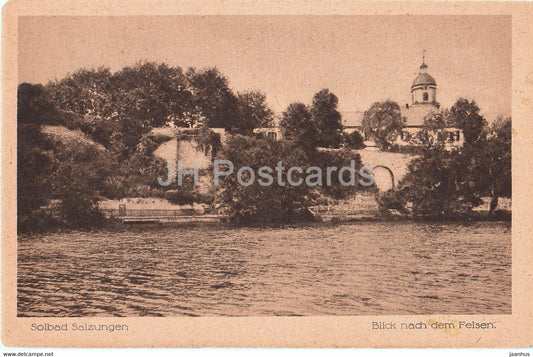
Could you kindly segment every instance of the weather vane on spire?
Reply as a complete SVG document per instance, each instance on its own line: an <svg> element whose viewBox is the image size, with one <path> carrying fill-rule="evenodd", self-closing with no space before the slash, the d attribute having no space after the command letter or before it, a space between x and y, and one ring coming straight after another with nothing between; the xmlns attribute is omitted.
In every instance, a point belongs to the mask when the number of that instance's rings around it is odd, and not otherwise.
<svg viewBox="0 0 533 357"><path fill-rule="evenodd" d="M423 49L423 62L421 66L420 67L421 70L424 71L426 70L428 66L425 63L425 55L426 51L427 50Z"/></svg>

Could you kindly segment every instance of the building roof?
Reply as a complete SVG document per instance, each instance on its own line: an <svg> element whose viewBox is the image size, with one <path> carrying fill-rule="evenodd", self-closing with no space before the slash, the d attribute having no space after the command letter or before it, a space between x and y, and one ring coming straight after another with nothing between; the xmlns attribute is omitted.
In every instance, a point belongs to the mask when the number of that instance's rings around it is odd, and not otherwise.
<svg viewBox="0 0 533 357"><path fill-rule="evenodd" d="M430 75L426 73L419 73L417 77L415 79L412 85L412 87L419 85L436 85L436 82L434 78Z"/></svg>
<svg viewBox="0 0 533 357"><path fill-rule="evenodd" d="M344 127L361 127L364 113L363 111L350 111L348 112L341 112L342 123Z"/></svg>

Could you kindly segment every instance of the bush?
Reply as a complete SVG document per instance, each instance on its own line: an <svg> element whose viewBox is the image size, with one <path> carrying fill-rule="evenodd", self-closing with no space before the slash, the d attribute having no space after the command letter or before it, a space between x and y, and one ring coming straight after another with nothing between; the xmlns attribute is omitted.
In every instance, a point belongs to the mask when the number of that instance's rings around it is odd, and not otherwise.
<svg viewBox="0 0 533 357"><path fill-rule="evenodd" d="M168 190L165 194L165 199L174 204L183 205L187 205L192 204L196 202L196 196L193 192L186 190Z"/></svg>
<svg viewBox="0 0 533 357"><path fill-rule="evenodd" d="M236 174L231 175L221 178L220 189L217 196L217 201L226 206L231 221L241 223L287 223L295 220L295 210L306 206L309 200L307 196L309 191L306 185L294 186L288 185L285 170L282 179L286 183L285 186L278 185L275 178L273 184L266 186L261 186L256 179L252 185L246 187L238 183ZM285 168L296 166L302 167L305 171L307 158L302 150L294 147L290 142L267 140L236 135L229 138L220 156L221 159L226 159L232 162L236 171L241 167L246 166L250 167L257 173L259 168L264 166L275 168L278 162L282 162Z"/></svg>
<svg viewBox="0 0 533 357"><path fill-rule="evenodd" d="M337 199L343 199L354 194L360 187L358 181L359 180L358 173L362 165L360 155L349 149L332 149L330 150L322 150L318 151L309 159L310 163L309 166L316 166L321 168L323 176L322 180L324 185L318 188L319 193ZM356 179L356 186L343 186L338 179L338 172L334 172L331 176L331 186L326 185L327 175L327 166L340 168L345 166L350 167L352 159L355 161ZM347 171L344 178L345 181L349 181L350 177Z"/></svg>
<svg viewBox="0 0 533 357"><path fill-rule="evenodd" d="M365 148L366 146L364 143L364 139L362 135L357 131L356 130L351 133L343 133L343 141L344 145L348 148L354 149L356 150Z"/></svg>
<svg viewBox="0 0 533 357"><path fill-rule="evenodd" d="M80 192L78 192L71 195L64 196L59 206L59 215L62 225L69 227L85 227L98 226L102 225L105 220L104 216L98 209L97 202L95 198Z"/></svg>
<svg viewBox="0 0 533 357"><path fill-rule="evenodd" d="M60 224L59 220L49 211L39 209L32 212L21 214L17 216L17 229L19 233L24 232L45 232L50 231L59 226Z"/></svg>
<svg viewBox="0 0 533 357"><path fill-rule="evenodd" d="M227 206L231 219L236 222L281 223L293 222L302 219L296 212L303 211L322 195L338 198L344 198L354 193L357 189L357 174L355 186L342 186L338 177L338 171L332 173L330 186L327 179L327 166L335 166L339 169L344 166L349 167L353 159L355 163L355 169L357 173L361 166L360 156L351 150L345 149L327 149L306 153L305 149L297 146L297 141L277 141L247 137L237 135L229 138L219 158L233 162L235 172L231 175L222 178L222 183L217 197L217 201ZM303 175L293 175L292 180L305 179L308 174L306 170L313 166L320 168L322 174L314 182L318 183L321 179L322 185L308 185L304 182L298 186L290 185L287 178L288 168L293 167L298 167L302 169ZM238 183L236 172L243 166L251 167L256 177L252 184L246 187ZM266 166L273 170L271 174L273 180L272 184L264 186L259 184L259 169ZM280 174L281 182L285 184L278 184L278 173L275 169L280 161L285 169ZM345 181L349 182L349 177L345 177Z"/></svg>

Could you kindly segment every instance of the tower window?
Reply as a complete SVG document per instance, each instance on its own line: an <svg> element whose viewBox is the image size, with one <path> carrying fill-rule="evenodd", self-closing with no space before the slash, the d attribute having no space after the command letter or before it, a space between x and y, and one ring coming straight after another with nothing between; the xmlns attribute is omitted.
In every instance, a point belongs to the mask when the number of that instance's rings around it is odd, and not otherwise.
<svg viewBox="0 0 533 357"><path fill-rule="evenodd" d="M423 101L428 101L428 94L429 93L425 92L423 94Z"/></svg>

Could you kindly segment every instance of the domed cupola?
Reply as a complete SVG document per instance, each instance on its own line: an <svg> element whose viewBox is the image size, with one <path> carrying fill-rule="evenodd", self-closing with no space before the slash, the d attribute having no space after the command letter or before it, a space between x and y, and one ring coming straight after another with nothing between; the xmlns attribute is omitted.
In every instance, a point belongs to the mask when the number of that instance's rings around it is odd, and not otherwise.
<svg viewBox="0 0 533 357"><path fill-rule="evenodd" d="M422 64L420 67L420 71L418 75L413 82L411 87L412 99L412 105L425 105L427 104L436 105L436 89L437 85L435 79L426 72L428 67L425 63L424 55Z"/></svg>

